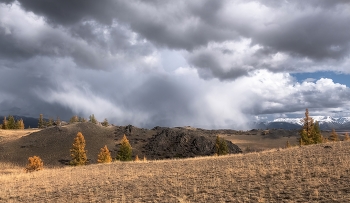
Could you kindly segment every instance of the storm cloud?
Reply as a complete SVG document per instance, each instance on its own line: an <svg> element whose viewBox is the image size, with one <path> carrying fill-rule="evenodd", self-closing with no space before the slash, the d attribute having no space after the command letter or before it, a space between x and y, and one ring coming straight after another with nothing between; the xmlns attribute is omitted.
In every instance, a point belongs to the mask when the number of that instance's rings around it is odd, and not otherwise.
<svg viewBox="0 0 350 203"><path fill-rule="evenodd" d="M61 116L64 120L75 114L87 116L93 113L100 119L107 118L117 124L129 124L150 127L157 125L194 125L204 127L224 127L241 126L255 116L269 114L300 113L306 108L312 108L319 113L326 113L337 111L349 116L349 87L326 78L309 81L298 81L290 74L330 71L342 74L350 74L350 28L348 24L350 3L344 0L322 1L235 0L206 1L162 1L158 0L146 1L134 0L130 1L112 0L102 1L86 0L62 1L30 0L0 0L0 114L18 114L34 116L44 112L49 117Z"/></svg>

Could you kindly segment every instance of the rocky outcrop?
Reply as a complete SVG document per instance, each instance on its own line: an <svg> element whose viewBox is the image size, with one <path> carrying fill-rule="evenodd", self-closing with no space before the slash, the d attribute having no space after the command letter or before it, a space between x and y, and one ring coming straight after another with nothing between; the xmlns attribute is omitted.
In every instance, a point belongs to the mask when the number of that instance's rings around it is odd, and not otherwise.
<svg viewBox="0 0 350 203"><path fill-rule="evenodd" d="M205 136L195 131L188 130L179 128L166 128L162 129L155 129L159 132L153 136L145 146L145 150L150 157L157 158L180 158L200 156L204 156L213 155L215 152L215 136ZM229 153L240 153L242 152L240 148L229 141L226 141L229 149Z"/></svg>

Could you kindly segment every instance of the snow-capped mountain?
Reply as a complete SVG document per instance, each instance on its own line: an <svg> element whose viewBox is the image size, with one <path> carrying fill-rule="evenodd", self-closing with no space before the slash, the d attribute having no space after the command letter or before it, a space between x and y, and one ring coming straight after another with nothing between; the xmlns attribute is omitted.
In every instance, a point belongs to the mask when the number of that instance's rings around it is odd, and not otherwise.
<svg viewBox="0 0 350 203"><path fill-rule="evenodd" d="M303 122L302 119L304 118L277 118L272 121L258 122L253 125L255 126L253 127L262 129L263 128L267 128L271 129L272 128L293 129L300 129ZM345 129L349 130L350 128L350 117L341 117L337 118L329 116L310 116L316 121L318 121L321 129L324 130L339 129L337 130Z"/></svg>

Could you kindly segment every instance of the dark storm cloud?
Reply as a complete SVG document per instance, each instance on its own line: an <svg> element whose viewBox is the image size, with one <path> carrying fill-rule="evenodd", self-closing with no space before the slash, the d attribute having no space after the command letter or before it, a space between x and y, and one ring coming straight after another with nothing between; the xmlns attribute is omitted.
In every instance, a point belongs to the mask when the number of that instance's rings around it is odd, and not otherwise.
<svg viewBox="0 0 350 203"><path fill-rule="evenodd" d="M253 43L260 43L272 48L276 51L281 51L297 55L297 56L308 57L317 60L330 58L339 59L349 54L350 28L349 26L344 26L347 24L350 14L346 15L340 15L335 12L320 10L319 12L307 14L306 15L293 20L285 24L283 22L271 30L267 29L263 32L253 33Z"/></svg>
<svg viewBox="0 0 350 203"><path fill-rule="evenodd" d="M193 88L177 83L177 81L167 77L161 77L157 76L155 77L151 77L142 83L142 86L138 86L126 96L127 100L126 105L131 111L142 112L147 112L149 119L144 120L144 125L148 127L154 127L154 122L161 126L186 125L185 121L190 120L195 113L191 106L191 102L198 96Z"/></svg>
<svg viewBox="0 0 350 203"><path fill-rule="evenodd" d="M223 80L226 80L234 78L238 78L247 74L250 71L246 70L249 68L239 67L232 67L232 66L227 70L223 70L218 57L213 56L212 53L201 53L199 54L191 54L188 59L188 62L196 67L198 67L198 72L201 77L205 79L209 79L215 77L215 78L219 78Z"/></svg>
<svg viewBox="0 0 350 203"><path fill-rule="evenodd" d="M290 79L289 72L310 72L322 70L345 72L349 73L350 28L348 24L350 4L346 1L336 0L285 1L275 0L247 1L212 0L174 1L153 0L149 1L133 0L129 1L115 0L98 1L94 0L51 1L43 0L0 0L8 5L0 4L0 107L0 113L19 112L34 116L44 112L53 117L64 114L66 118L76 114L86 117L93 112L101 121L105 117L118 124L132 124L149 127L156 125L190 125L194 123L208 126L222 126L246 120L245 114L252 115L298 111L305 109L305 105L313 104L318 108L348 108L349 89L329 81L317 81L313 83L298 84ZM259 83L263 74L265 69L267 77L273 78L269 83ZM161 58L164 50L168 50L171 60ZM186 62L173 63L177 57ZM216 77L220 80L208 80Z"/></svg>
<svg viewBox="0 0 350 203"><path fill-rule="evenodd" d="M156 46L188 51L188 63L192 66L199 69L203 77L208 77L208 72L213 77L224 79L237 78L257 69L267 69L275 72L298 71L302 61L306 58L311 60L311 66L316 67L320 60L337 70L329 60L338 60L342 61L349 56L350 44L350 26L346 26L350 15L348 11L350 4L346 1L339 0L335 1L282 1L272 0L250 1L175 1L102 1L63 1L57 2L41 0L34 0L30 1L20 0L19 2L24 9L45 17L47 22L65 27L75 36L79 36L85 41L92 44L98 44L101 49L113 47L122 50L129 51L131 45L126 43L125 37L130 35L129 29L137 34L138 39L145 38ZM237 42L243 39L251 39L251 44L246 46L260 45L260 50L254 50L260 53L260 58L257 58L257 54L251 53L247 57L252 60L244 62L245 67L241 64L232 65L229 69L215 62L221 60L220 51L216 50L216 58L207 59L207 54L203 52L198 53L198 49L211 49L209 44L213 42L220 44L227 42ZM101 63L94 63L97 59L94 53L78 47L73 51L68 51L55 43L52 47L57 47L61 52L74 57L78 65L94 67ZM115 41L105 41L98 38L99 34L93 32L98 26L104 27L108 30L115 21L126 28L122 30L111 29L111 35ZM262 58L272 58L278 53L283 53L292 59L276 64L272 61L262 63L256 62ZM30 54L34 52L28 48L27 50L18 50L18 55ZM137 54L144 55L152 49L143 46L145 52ZM270 50L267 55L261 55L261 50ZM140 45L134 51L141 52ZM94 24L85 23L89 21L97 22ZM317 67L313 69L308 71L317 71ZM234 51L235 47L226 50ZM208 63L199 61L205 59ZM108 46L111 42L115 46ZM225 61L223 63L231 63L231 61ZM229 51L221 54L230 54ZM338 67L338 71L344 70ZM45 52L50 54L50 50Z"/></svg>
<svg viewBox="0 0 350 203"><path fill-rule="evenodd" d="M43 89L50 88L55 89L57 86L57 84L51 81L54 80L55 74L50 72L48 69L44 69L36 67L30 67L30 66L22 70L18 69L15 70L11 69L1 69L0 80L0 84L1 88L0 93L0 115L9 115L7 114L16 115L31 116L38 117L39 113L44 113L46 118L55 118L58 116L63 116L62 120L63 119L67 119L66 115L72 115L73 113L71 109L64 107L60 105L52 105L46 102L39 98L35 91L41 92Z"/></svg>
<svg viewBox="0 0 350 203"><path fill-rule="evenodd" d="M105 25L111 25L114 20L127 25L134 31L156 44L169 47L169 48L186 49L190 50L201 45L205 45L211 40L217 40L221 41L233 37L232 31L215 25L218 21L215 17L220 11L220 9L223 5L223 1L214 2L207 0L203 2L196 2L192 3L179 1L178 3L167 1L149 1L145 2L141 1L115 1L111 0L102 2L90 0L86 1L82 0L53 2L55 1L36 0L30 1L20 0L18 1L25 10L33 12L40 16L44 16L46 21L54 25L73 26L84 21L94 20ZM14 3L15 1L7 1L7 3Z"/></svg>
<svg viewBox="0 0 350 203"><path fill-rule="evenodd" d="M71 1L67 0L61 1L34 0L33 1L20 0L16 2L19 2L23 8L27 11L33 12L40 16L45 16L48 22L55 24L68 25L74 24L82 20L86 20L95 19L103 23L110 24L112 20L113 11L116 7L114 5L113 0L107 0L102 3L97 1L91 0L75 0ZM9 4L11 4L17 1L14 0L2 0L0 1Z"/></svg>
<svg viewBox="0 0 350 203"><path fill-rule="evenodd" d="M302 0L295 0L291 1L285 0L286 1L276 0L261 0L259 1L266 5L272 7L280 7L287 3L288 4L294 4L298 6L298 8L302 9L308 6L309 5L311 5L316 8L318 7L325 8L333 8L336 6L344 4L349 4L349 1L347 0L331 0L333 1L325 0L309 0L306 2ZM255 0L249 0L252 1L257 1Z"/></svg>

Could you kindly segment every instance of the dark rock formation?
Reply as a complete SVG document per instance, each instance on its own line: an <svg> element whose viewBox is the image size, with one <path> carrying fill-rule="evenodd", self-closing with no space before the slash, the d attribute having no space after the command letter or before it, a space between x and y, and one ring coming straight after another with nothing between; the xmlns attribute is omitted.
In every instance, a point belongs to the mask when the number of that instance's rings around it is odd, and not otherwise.
<svg viewBox="0 0 350 203"><path fill-rule="evenodd" d="M164 158L179 158L200 156L204 156L213 155L215 152L215 136L209 136L199 135L202 133L194 131L178 128L157 128L158 132L157 134L153 136L145 146L145 151L147 151L148 156L159 159ZM229 141L226 141L229 149L229 153L240 153L242 152L240 148Z"/></svg>

